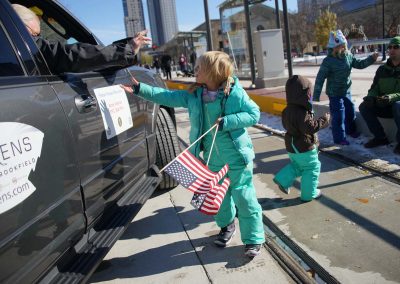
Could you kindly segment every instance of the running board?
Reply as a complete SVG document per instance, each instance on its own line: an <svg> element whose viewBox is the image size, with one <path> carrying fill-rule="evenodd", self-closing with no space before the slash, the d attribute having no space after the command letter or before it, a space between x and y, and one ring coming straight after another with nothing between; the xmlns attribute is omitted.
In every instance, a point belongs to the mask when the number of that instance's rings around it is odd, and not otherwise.
<svg viewBox="0 0 400 284"><path fill-rule="evenodd" d="M39 283L85 283L89 279L108 252L125 231L128 225L136 215L142 207L147 199L151 196L162 179L154 173L158 173L158 169L152 172L152 176L145 176L135 184L117 204L111 214L106 214L111 217L105 222L93 228L81 238L85 241L78 243L74 248L74 252L72 252L72 257L68 257L68 262L59 264L50 271ZM79 248L79 243L85 244Z"/></svg>

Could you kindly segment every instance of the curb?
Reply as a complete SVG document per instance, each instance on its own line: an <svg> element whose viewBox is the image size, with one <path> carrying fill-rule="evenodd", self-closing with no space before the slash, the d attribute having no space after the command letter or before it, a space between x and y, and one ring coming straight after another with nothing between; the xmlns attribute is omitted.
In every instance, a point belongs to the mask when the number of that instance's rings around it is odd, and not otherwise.
<svg viewBox="0 0 400 284"><path fill-rule="evenodd" d="M283 110L286 106L286 100L285 96L284 86L281 87L257 89L246 90L251 99L259 106L261 111L280 116ZM185 82L173 80L164 81L169 89L180 90L186 90L193 82Z"/></svg>

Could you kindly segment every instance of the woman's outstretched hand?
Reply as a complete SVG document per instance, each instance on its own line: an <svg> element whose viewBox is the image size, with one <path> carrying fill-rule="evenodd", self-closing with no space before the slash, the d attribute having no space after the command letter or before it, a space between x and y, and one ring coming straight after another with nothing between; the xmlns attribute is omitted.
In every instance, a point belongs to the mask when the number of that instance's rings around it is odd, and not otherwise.
<svg viewBox="0 0 400 284"><path fill-rule="evenodd" d="M119 84L121 85L119 86L127 92L127 93L131 94L135 93L134 92L133 86L138 86L139 84L139 82L133 77L131 79L132 81L132 85Z"/></svg>

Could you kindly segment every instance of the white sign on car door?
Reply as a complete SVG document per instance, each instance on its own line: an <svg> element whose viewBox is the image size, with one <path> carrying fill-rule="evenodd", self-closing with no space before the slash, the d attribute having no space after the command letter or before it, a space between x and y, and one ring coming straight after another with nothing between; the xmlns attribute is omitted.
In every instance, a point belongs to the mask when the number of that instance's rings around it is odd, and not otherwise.
<svg viewBox="0 0 400 284"><path fill-rule="evenodd" d="M119 86L111 86L107 87L94 89L94 92L99 103L100 109L102 116L107 139L109 139L125 131L133 126L132 117L130 108L129 103L125 91Z"/></svg>
<svg viewBox="0 0 400 284"><path fill-rule="evenodd" d="M28 178L31 171L35 171L36 165L41 153L44 135L44 133L36 128L26 124L14 122L2 122L0 125L0 133L4 134L0 138L0 214L16 206L32 194L37 188L30 182Z"/></svg>

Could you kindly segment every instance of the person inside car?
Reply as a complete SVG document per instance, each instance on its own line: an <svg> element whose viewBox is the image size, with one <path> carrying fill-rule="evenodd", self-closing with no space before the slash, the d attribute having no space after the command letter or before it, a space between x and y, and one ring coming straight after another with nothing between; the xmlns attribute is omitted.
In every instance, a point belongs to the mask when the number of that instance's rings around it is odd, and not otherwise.
<svg viewBox="0 0 400 284"><path fill-rule="evenodd" d="M58 41L49 41L41 37L40 19L33 11L22 5L16 4L12 4L13 8L22 20L28 31L34 39L39 49L43 55L52 74L58 74L66 72L84 72L104 69L112 67L123 68L135 64L135 57L142 45L149 44L151 40L149 37L146 37L147 31L145 30L137 33L135 37L119 40L107 46L96 45L85 43L66 44Z"/></svg>

